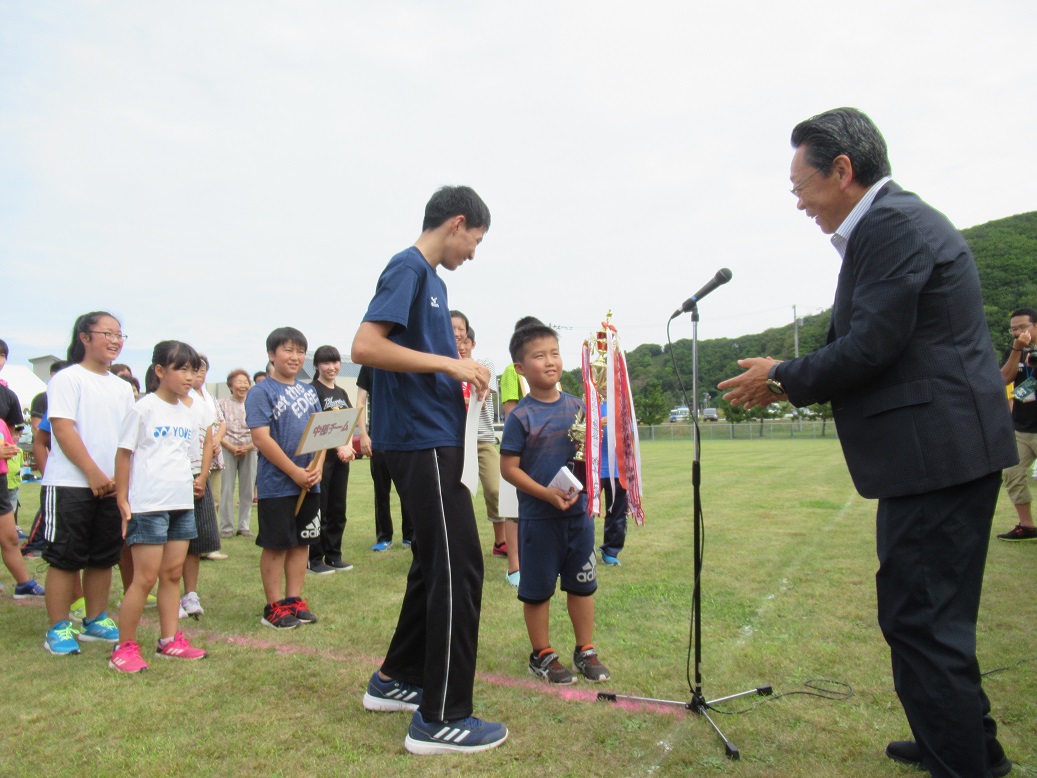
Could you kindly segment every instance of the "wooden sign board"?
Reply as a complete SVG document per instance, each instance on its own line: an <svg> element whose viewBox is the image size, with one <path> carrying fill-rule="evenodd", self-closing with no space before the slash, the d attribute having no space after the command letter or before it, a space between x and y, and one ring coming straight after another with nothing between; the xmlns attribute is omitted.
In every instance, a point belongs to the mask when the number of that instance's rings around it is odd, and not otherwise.
<svg viewBox="0 0 1037 778"><path fill-rule="evenodd" d="M311 415L295 453L296 456L335 448L346 445L352 446L352 439L359 415L364 409L362 405L355 408L318 412Z"/></svg>

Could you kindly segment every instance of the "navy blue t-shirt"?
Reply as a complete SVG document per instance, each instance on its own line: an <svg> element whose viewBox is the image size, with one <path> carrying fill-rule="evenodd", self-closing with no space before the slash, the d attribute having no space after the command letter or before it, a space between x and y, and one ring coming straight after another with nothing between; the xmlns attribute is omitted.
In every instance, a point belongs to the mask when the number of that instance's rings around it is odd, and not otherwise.
<svg viewBox="0 0 1037 778"><path fill-rule="evenodd" d="M371 393L373 406L377 408L378 422L372 433L372 447L377 450L394 451L414 451L446 446L463 446L465 407L460 383L443 373L408 373L373 369ZM404 347L421 352L457 358L457 347L452 327L445 285L417 248L411 247L392 258L379 278L375 294L364 317L364 322L384 322L394 324L389 334L390 340Z"/></svg>
<svg viewBox="0 0 1037 778"><path fill-rule="evenodd" d="M537 483L545 487L552 481L557 473L576 454L577 446L568 436L568 432L575 420L577 413L585 408L578 398L562 392L560 398L552 403L541 402L528 395L522 398L508 416L503 431L500 454L520 457L519 468ZM564 513L548 503L518 489L519 520L542 520L586 515L586 494L581 494L578 500Z"/></svg>
<svg viewBox="0 0 1037 778"><path fill-rule="evenodd" d="M306 468L314 457L312 453L294 456L311 415L321 410L319 399L312 385L297 381L290 386L269 377L251 388L245 399L246 420L249 428L268 427L272 439L289 457L296 465ZM272 463L260 452L258 458L257 485L257 496L261 499L299 495L300 489L285 472ZM310 490L315 493L320 491L319 485Z"/></svg>

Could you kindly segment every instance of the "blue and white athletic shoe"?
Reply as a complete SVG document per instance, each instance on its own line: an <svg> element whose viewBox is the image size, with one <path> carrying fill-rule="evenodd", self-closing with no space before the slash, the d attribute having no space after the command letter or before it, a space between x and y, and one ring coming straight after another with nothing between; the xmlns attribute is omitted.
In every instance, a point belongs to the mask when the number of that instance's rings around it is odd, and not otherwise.
<svg viewBox="0 0 1037 778"><path fill-rule="evenodd" d="M103 611L96 619L92 620L84 618L82 623L83 629L81 633L80 639L87 642L96 641L112 643L117 643L119 638L119 633L117 625L112 619L108 617L106 611Z"/></svg>
<svg viewBox="0 0 1037 778"><path fill-rule="evenodd" d="M36 597L45 597L45 588L33 579L30 579L22 584L16 584L13 594L13 599L24 599Z"/></svg>
<svg viewBox="0 0 1037 778"><path fill-rule="evenodd" d="M367 710L383 712L402 711L416 711L421 703L423 691L421 687L394 680L382 681L376 671L372 676L363 699L364 706Z"/></svg>
<svg viewBox="0 0 1037 778"><path fill-rule="evenodd" d="M371 549L374 552L380 552L388 550L392 545L392 541L390 540L388 541L380 541L373 545Z"/></svg>
<svg viewBox="0 0 1037 778"><path fill-rule="evenodd" d="M47 632L44 647L50 654L61 655L80 654L79 644L76 638L77 631L71 625L68 619L57 623Z"/></svg>
<svg viewBox="0 0 1037 778"><path fill-rule="evenodd" d="M443 722L426 722L419 711L415 711L405 741L405 747L408 752L421 755L445 753L481 752L497 747L507 739L508 731L503 723L487 722L475 717Z"/></svg>

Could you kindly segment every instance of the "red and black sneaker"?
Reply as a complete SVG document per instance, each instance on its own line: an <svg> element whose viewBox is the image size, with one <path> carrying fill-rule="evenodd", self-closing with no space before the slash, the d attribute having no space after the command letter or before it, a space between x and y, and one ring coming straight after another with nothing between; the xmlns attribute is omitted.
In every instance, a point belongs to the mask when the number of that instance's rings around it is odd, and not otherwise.
<svg viewBox="0 0 1037 778"><path fill-rule="evenodd" d="M309 624L316 623L318 619L312 612L308 610L308 600L304 600L298 597L289 597L282 601L284 605L290 608L291 612L300 623L305 624Z"/></svg>
<svg viewBox="0 0 1037 778"><path fill-rule="evenodd" d="M1014 528L1005 533L997 535L998 539L1011 542L1028 541L1037 541L1037 528L1031 527L1027 527L1021 524L1017 524Z"/></svg>
<svg viewBox="0 0 1037 778"><path fill-rule="evenodd" d="M261 620L262 625L278 629L291 629L299 626L302 622L296 617L291 606L284 601L269 603L264 608L264 614Z"/></svg>

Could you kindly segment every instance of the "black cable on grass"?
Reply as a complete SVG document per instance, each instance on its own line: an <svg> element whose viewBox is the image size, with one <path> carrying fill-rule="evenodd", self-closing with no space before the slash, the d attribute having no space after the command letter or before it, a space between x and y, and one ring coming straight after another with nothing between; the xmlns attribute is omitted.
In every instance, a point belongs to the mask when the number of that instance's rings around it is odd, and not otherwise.
<svg viewBox="0 0 1037 778"><path fill-rule="evenodd" d="M843 682L826 679L810 679L803 683L805 689L776 694L764 698L750 707L735 711L728 711L720 709L713 705L707 705L708 709L719 714L730 715L740 715L748 713L765 704L786 697L797 695L812 696L835 701L841 701L849 699L855 695L853 687Z"/></svg>

